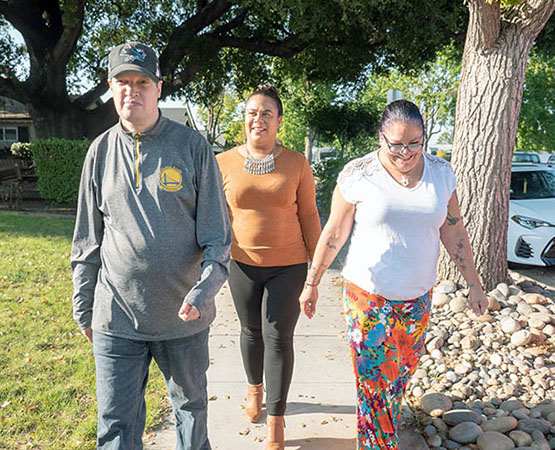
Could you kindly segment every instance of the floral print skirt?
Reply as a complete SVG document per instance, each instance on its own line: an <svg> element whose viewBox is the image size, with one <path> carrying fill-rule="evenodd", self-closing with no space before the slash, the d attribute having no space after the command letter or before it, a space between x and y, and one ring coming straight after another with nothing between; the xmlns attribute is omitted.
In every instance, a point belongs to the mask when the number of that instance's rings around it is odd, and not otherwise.
<svg viewBox="0 0 555 450"><path fill-rule="evenodd" d="M396 301L369 293L349 281L344 280L343 291L343 298L348 330L349 343L356 380L357 396L357 408L358 450L399 449L397 427L400 419L402 397L408 381L415 370L424 345L429 318L431 291L416 299Z"/></svg>

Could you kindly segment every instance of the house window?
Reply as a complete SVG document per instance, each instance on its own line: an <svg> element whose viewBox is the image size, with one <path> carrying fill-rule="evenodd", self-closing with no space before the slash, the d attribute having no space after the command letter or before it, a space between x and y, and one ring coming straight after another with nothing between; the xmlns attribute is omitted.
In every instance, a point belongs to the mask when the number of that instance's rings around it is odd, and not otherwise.
<svg viewBox="0 0 555 450"><path fill-rule="evenodd" d="M0 140L2 141L17 142L18 140L18 129L15 127L3 127L5 128L0 128Z"/></svg>

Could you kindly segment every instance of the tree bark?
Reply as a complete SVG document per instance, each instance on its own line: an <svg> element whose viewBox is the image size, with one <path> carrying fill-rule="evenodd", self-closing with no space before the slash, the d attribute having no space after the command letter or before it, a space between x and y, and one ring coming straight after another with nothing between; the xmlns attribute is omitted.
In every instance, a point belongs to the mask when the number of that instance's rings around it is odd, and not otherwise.
<svg viewBox="0 0 555 450"><path fill-rule="evenodd" d="M305 156L309 163L310 164L312 164L313 157L312 146L312 130L310 126L311 125L307 123L306 127L305 144Z"/></svg>
<svg viewBox="0 0 555 450"><path fill-rule="evenodd" d="M536 0L526 1L513 8L501 9L496 1L492 6L485 0L467 0L470 16L465 45L457 100L455 134L451 161L458 179L457 191L463 219L469 233L477 268L485 289L492 290L498 283L507 281L507 233L511 164L523 91L527 58L533 42L555 9L555 0ZM450 279L460 282L462 278L444 250L439 260L438 273L440 279Z"/></svg>
<svg viewBox="0 0 555 450"><path fill-rule="evenodd" d="M305 156L309 164L312 164L313 156L312 148L313 146L313 137L312 128L307 118L306 126L305 143ZM310 82L306 76L304 80L305 98L305 104L304 106L306 111L309 111L311 106Z"/></svg>
<svg viewBox="0 0 555 450"><path fill-rule="evenodd" d="M58 105L55 107L48 104L33 102L30 110L34 125L37 139L45 139L53 137L62 137L66 139L79 139L88 138L92 139L116 123L118 119L112 99L93 110L89 110L77 108L69 102L65 105Z"/></svg>

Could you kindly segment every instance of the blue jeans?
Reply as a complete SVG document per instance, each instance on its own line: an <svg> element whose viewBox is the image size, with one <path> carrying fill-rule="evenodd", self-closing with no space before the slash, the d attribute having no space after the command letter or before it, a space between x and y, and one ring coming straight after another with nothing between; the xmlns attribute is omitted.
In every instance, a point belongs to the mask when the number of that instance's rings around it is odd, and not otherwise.
<svg viewBox="0 0 555 450"><path fill-rule="evenodd" d="M150 363L153 357L163 374L172 404L175 417L178 450L211 450L207 434L207 389L206 371L209 365L208 342L208 329L195 335L183 338L160 341L139 341L111 336L97 332L93 332L93 345L96 369L98 414L97 448L104 450L139 450L143 448L142 439L146 417L146 407L144 397Z"/></svg>

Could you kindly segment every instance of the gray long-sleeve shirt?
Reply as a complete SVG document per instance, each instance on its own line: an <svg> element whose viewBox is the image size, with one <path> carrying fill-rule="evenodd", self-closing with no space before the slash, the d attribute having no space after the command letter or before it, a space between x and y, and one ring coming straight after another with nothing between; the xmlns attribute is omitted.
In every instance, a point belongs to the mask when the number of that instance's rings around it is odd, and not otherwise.
<svg viewBox="0 0 555 450"><path fill-rule="evenodd" d="M120 337L144 340L157 340L177 338L195 334L207 328L215 317L214 297L228 276L231 233L220 173L209 145L197 132L161 116L155 126L147 132L135 135L125 131L119 123L95 139L89 148L83 168L71 259L74 286L73 305L74 318L82 329L92 326L93 330ZM201 318L184 323L177 315L184 300L199 309Z"/></svg>

